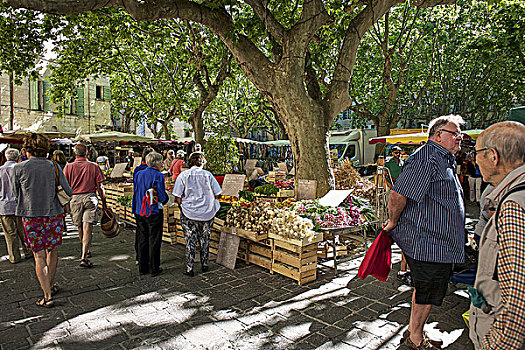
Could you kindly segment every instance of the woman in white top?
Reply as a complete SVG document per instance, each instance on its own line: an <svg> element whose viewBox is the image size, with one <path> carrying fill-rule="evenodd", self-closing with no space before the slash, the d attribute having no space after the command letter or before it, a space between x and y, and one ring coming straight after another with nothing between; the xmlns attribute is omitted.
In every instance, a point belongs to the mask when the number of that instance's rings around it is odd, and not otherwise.
<svg viewBox="0 0 525 350"><path fill-rule="evenodd" d="M198 239L201 249L200 257L202 272L206 272L208 268L209 245L210 231L213 221L215 215L219 209L220 205L216 198L222 191L217 181L210 172L203 169L206 162L204 155L199 152L193 152L189 158L189 170L183 172L178 176L173 189L173 194L181 209L181 224L184 234L186 245L187 254L186 269L183 274L190 276L194 275L193 269L196 246Z"/></svg>

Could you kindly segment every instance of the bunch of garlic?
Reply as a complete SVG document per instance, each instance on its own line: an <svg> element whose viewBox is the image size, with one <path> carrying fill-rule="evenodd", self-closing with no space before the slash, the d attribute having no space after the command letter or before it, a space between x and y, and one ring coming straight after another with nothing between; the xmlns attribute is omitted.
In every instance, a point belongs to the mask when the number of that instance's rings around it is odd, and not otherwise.
<svg viewBox="0 0 525 350"><path fill-rule="evenodd" d="M257 201L248 205L244 205L233 207L228 211L225 222L225 226L238 228L261 233L267 232L275 214L271 203L265 202L257 202Z"/></svg>
<svg viewBox="0 0 525 350"><path fill-rule="evenodd" d="M286 238L299 239L307 238L308 241L313 242L316 233L313 230L314 225L310 219L300 217L296 213L292 211L274 208L275 217L269 227L269 233L286 237Z"/></svg>

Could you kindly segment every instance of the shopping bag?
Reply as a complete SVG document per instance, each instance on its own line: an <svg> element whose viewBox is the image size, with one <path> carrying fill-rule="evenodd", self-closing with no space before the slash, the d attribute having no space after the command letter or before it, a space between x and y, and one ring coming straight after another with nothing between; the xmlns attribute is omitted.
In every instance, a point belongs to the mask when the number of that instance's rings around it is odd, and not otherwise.
<svg viewBox="0 0 525 350"><path fill-rule="evenodd" d="M110 208L107 208L103 213L101 220L101 226L103 235L107 238L112 238L117 236L120 232L120 226L116 216Z"/></svg>
<svg viewBox="0 0 525 350"><path fill-rule="evenodd" d="M368 250L360 266L358 273L358 278L363 279L370 275L383 282L386 282L392 267L392 256L391 247L392 241L387 231L382 230L376 238Z"/></svg>

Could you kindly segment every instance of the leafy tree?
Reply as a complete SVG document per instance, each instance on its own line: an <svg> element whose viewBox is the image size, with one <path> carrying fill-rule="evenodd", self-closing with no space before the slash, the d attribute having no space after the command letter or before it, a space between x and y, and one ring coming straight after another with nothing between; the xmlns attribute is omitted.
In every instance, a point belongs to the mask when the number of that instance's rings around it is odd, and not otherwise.
<svg viewBox="0 0 525 350"><path fill-rule="evenodd" d="M214 135L209 137L205 146L207 162L206 169L215 174L223 174L232 173L239 160L239 150L235 144L235 140L226 136L220 135Z"/></svg>
<svg viewBox="0 0 525 350"><path fill-rule="evenodd" d="M330 125L338 113L350 105L349 85L361 39L371 26L396 4L396 0L369 0L365 1L315 0L307 1L283 0L234 0L226 2L221 0L201 1L180 0L165 2L143 2L119 0L81 2L75 7L68 6L69 2L64 0L50 2L41 0L3 0L7 5L26 7L47 12L65 14L89 11L108 6L122 6L138 20L148 20L166 18L180 18L200 23L218 35L232 53L247 77L269 101L286 128L293 149L296 176L301 179L316 179L318 183L318 194L321 195L333 187L333 178L329 164L327 137ZM415 3L422 7L454 2L451 0L428 0ZM324 57L333 57L330 63L322 63L318 53L330 53Z"/></svg>
<svg viewBox="0 0 525 350"><path fill-rule="evenodd" d="M428 120L438 115L449 114L459 114L469 121L470 127L483 127L500 120L507 115L510 108L517 103L525 103L525 85L523 69L519 62L519 54L509 55L509 47L496 44L505 40L500 37L503 33L494 29L498 18L505 9L499 5L489 6L482 1L466 6L453 8L448 11L437 9L435 22L439 29L436 44L433 72L434 79L424 93L416 109L407 110L407 118L414 119ZM523 26L525 17L521 17L521 22Z"/></svg>
<svg viewBox="0 0 525 350"><path fill-rule="evenodd" d="M0 41L0 74L9 74L10 112L10 129L13 129L14 115L14 85L22 85L22 79L31 73L36 74L34 69L41 59L45 51L45 42L52 37L49 30L50 23L46 17L33 11L22 9L7 8L0 5Z"/></svg>
<svg viewBox="0 0 525 350"><path fill-rule="evenodd" d="M366 35L360 48L351 91L355 103L348 108L359 116L373 121L376 126L379 136L388 135L391 128L395 127L403 115L403 110L413 107L419 100L422 94L432 80L436 31L431 19L431 10L422 10L406 4L392 9L382 19L372 26L372 30Z"/></svg>
<svg viewBox="0 0 525 350"><path fill-rule="evenodd" d="M240 70L237 65L233 65L231 75L225 82L218 96L210 105L206 112L205 123L207 131L217 133L230 135L242 138L247 138L253 130L264 130L275 136L279 135L282 131L272 108L265 99L255 87L243 74Z"/></svg>
<svg viewBox="0 0 525 350"><path fill-rule="evenodd" d="M195 132L197 141L202 143L204 134L202 119L202 113L217 94L219 89L229 72L230 56L221 42L202 26L175 19L139 22L132 19L128 13L118 9L104 9L99 11L67 16L59 28L60 39L56 46L58 58L52 79L54 100L62 100L67 96L74 96L76 92L76 85L88 77L103 74L110 77L112 88L112 107L124 115L125 124L129 125L130 120L145 120L156 137L171 138L171 122L177 118L192 124Z"/></svg>

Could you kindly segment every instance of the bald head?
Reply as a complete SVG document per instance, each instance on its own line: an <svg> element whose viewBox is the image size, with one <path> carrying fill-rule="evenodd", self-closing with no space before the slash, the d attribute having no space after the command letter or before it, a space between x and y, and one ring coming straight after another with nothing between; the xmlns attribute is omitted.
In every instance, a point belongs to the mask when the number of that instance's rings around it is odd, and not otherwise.
<svg viewBox="0 0 525 350"><path fill-rule="evenodd" d="M525 126L521 123L513 121L506 121L498 123L492 125L481 133L477 140L480 148L492 148L497 151L502 162L506 165L516 167L522 165L525 161Z"/></svg>

